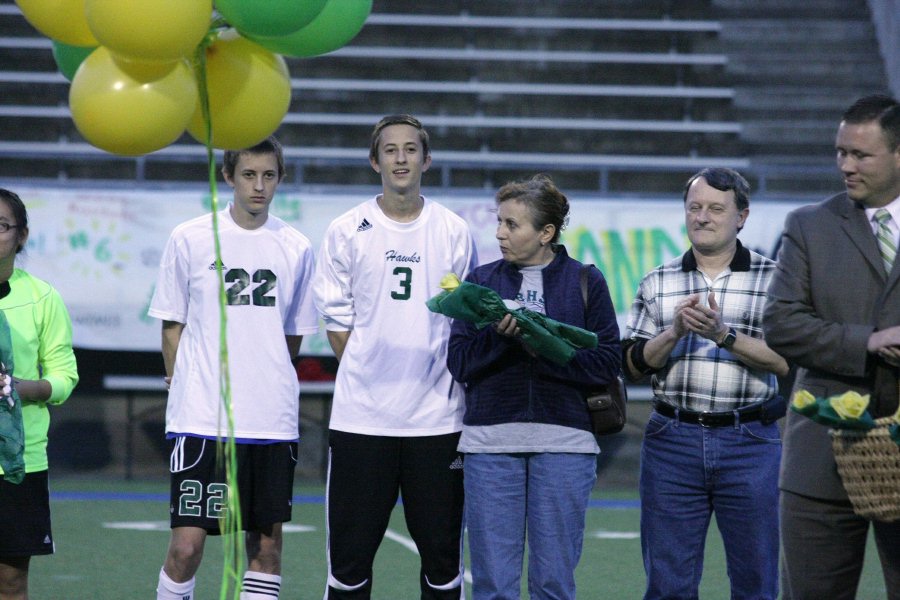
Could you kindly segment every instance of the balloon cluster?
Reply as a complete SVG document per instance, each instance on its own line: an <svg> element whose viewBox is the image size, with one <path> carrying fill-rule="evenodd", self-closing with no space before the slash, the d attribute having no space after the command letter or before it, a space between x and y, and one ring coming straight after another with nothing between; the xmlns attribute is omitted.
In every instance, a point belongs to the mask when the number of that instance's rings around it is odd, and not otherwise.
<svg viewBox="0 0 900 600"><path fill-rule="evenodd" d="M185 131L202 143L207 144L207 127L211 127L211 147L234 150L252 146L275 131L288 111L291 97L290 76L283 56L309 57L327 53L346 45L360 31L372 8L372 0L140 0L14 0L27 20L39 31L53 40L53 56L61 73L71 82L69 102L74 124L86 140L98 148L116 154L132 156L154 152L176 141ZM204 112L201 100L208 97L209 112Z"/></svg>

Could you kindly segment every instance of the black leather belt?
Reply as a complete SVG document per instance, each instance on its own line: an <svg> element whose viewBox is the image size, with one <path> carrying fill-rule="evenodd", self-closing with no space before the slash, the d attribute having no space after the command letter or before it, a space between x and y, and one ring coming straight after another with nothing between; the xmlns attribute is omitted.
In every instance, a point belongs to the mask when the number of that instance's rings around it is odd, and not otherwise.
<svg viewBox="0 0 900 600"><path fill-rule="evenodd" d="M677 409L670 405L656 400L653 405L655 411L670 418L676 418L682 422L700 425L704 427L713 427L734 426L736 421L735 412L700 412L681 409ZM737 411L739 415L738 422L744 422L761 420L762 412L761 407L757 406L752 408Z"/></svg>

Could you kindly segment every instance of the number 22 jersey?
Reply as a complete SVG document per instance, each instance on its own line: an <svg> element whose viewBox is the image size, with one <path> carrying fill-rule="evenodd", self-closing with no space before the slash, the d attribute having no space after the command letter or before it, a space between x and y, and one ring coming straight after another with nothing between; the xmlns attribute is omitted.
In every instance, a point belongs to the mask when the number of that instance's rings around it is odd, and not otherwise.
<svg viewBox="0 0 900 600"><path fill-rule="evenodd" d="M261 227L251 230L239 227L230 216L230 207L218 213L222 265L216 264L211 215L207 214L176 226L165 247L158 279L148 313L152 317L185 324L177 350L174 374L167 405L166 430L168 434L227 435L228 431L220 393L220 321L218 268L225 277L228 361L236 438L264 440L293 440L298 438L299 386L284 337L317 333L318 319L310 290L315 260L308 238L271 213Z"/></svg>

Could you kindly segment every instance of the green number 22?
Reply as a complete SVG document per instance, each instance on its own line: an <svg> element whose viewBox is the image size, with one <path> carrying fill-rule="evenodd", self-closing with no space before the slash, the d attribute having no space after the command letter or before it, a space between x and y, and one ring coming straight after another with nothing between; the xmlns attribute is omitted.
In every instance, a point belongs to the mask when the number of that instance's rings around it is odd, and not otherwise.
<svg viewBox="0 0 900 600"><path fill-rule="evenodd" d="M412 269L408 267L397 267L393 270L393 274L401 277L399 284L403 291L391 291L391 297L396 300L408 300L411 296L411 289Z"/></svg>
<svg viewBox="0 0 900 600"><path fill-rule="evenodd" d="M266 295L277 286L277 278L271 270L261 269L254 272L252 276L252 283L262 284L253 289L250 295L243 291L251 285L251 275L244 269L237 268L229 270L225 275L224 282L233 284L226 291L227 305L250 305L252 296L252 304L256 306L264 306L268 307L275 306L276 301L275 296Z"/></svg>
<svg viewBox="0 0 900 600"><path fill-rule="evenodd" d="M203 516L203 487L201 482L194 480L186 480L181 482L178 515L183 516L199 517ZM226 507L226 501L228 489L227 485L220 483L211 483L207 486L206 509L206 518L220 518Z"/></svg>

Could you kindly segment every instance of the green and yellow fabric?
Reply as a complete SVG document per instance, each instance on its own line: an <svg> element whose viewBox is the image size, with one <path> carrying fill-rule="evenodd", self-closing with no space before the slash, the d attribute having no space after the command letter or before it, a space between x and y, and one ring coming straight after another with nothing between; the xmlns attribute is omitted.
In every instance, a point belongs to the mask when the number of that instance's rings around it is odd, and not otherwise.
<svg viewBox="0 0 900 600"><path fill-rule="evenodd" d="M577 349L584 348L589 349L597 347L597 335L585 329L559 322L539 313L523 308L509 308L494 290L468 282L461 282L454 274L450 274L440 281L443 291L426 302L427 307L433 312L443 314L455 319L461 319L471 322L480 329L503 318L507 313L516 318L523 341L539 355L557 364L564 365L572 359Z"/></svg>

